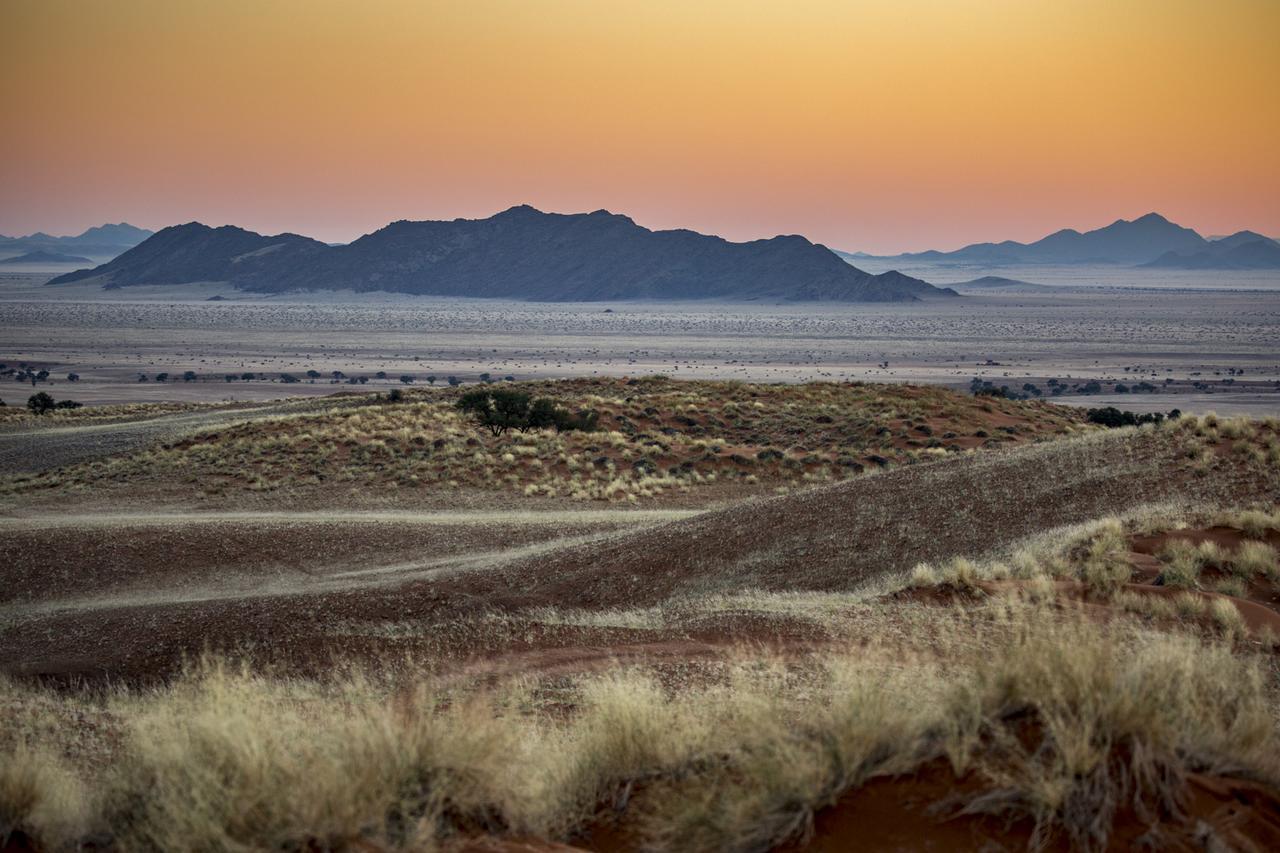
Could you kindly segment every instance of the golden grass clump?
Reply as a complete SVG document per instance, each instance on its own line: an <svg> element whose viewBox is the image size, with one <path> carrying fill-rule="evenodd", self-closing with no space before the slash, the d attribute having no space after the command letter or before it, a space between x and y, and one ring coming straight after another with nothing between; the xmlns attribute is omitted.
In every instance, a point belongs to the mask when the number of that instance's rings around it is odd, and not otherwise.
<svg viewBox="0 0 1280 853"><path fill-rule="evenodd" d="M70 773L62 761L52 751L16 743L0 749L0 845L9 840L19 841L24 836L46 849L70 848L88 829L88 799L82 782Z"/></svg>
<svg viewBox="0 0 1280 853"><path fill-rule="evenodd" d="M866 648L823 653L801 662L745 659L710 684L671 691L640 671L619 671L556 688L558 710L543 710L534 685L519 683L487 692L447 691L429 681L408 689L361 676L330 684L275 679L211 663L169 687L105 700L127 729L98 780L93 813L87 821L66 796L66 779L48 776L50 764L23 758L0 769L0 816L48 848L77 822L111 834L124 849L340 849L362 843L389 849L429 849L450 838L474 834L567 840L593 820L602 806L624 815L650 849L761 850L808 834L815 814L876 775L905 773L941 757L957 774L976 773L983 789L944 807L1034 822L1037 845L1060 837L1079 848L1104 848L1116 810L1135 806L1147 818L1174 812L1186 772L1225 770L1280 784L1280 745L1262 664L1195 637L1150 634L1122 621L1104 627L1072 614L1010 601L987 624L1001 636L998 656L945 637L966 622L941 620L946 661L869 655ZM1237 631L1237 623L1215 604L1213 614L1224 631Z"/></svg>
<svg viewBox="0 0 1280 853"><path fill-rule="evenodd" d="M1244 579L1257 575L1263 575L1272 580L1280 579L1280 556L1275 548L1268 543L1257 541L1246 541L1239 545L1231 558L1232 571Z"/></svg>
<svg viewBox="0 0 1280 853"><path fill-rule="evenodd" d="M1164 586L1193 589L1197 587L1202 566L1202 553L1197 546L1184 540L1174 539L1165 543L1158 555L1164 566L1160 576L1160 581Z"/></svg>
<svg viewBox="0 0 1280 853"><path fill-rule="evenodd" d="M1124 526L1120 520L1112 518L1103 520L1090 541L1081 561L1079 573L1082 580L1093 594L1106 598L1112 597L1132 576L1132 568L1128 559L1129 545Z"/></svg>

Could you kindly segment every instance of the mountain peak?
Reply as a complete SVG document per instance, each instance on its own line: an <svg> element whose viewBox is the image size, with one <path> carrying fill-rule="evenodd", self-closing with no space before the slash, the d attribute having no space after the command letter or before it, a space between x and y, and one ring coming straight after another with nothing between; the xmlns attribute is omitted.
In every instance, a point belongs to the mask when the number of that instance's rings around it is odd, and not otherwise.
<svg viewBox="0 0 1280 853"><path fill-rule="evenodd" d="M329 246L294 234L268 237L231 226L213 228L194 222L167 228L110 263L61 278L56 282L96 280L111 288L131 285L223 281L256 292L345 289L430 295L561 301L710 299L796 301L904 301L956 295L900 273L872 275L843 262L829 250L795 234L738 244L690 231L656 231L637 225L628 217L605 210L570 214L547 213L519 204L487 219L393 223L344 246Z"/></svg>

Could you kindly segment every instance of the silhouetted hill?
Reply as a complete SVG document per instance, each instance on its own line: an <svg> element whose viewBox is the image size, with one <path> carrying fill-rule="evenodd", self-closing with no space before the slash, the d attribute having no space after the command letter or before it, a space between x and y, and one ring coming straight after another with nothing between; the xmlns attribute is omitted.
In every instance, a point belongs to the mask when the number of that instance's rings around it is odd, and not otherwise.
<svg viewBox="0 0 1280 853"><path fill-rule="evenodd" d="M90 259L85 257L42 251L34 251L17 256L0 260L0 264L30 264L39 263L48 264L57 263L61 264L74 263L93 263Z"/></svg>
<svg viewBox="0 0 1280 853"><path fill-rule="evenodd" d="M624 216L598 211L588 214L550 214L520 205L483 220L399 221L346 245L331 246L296 235L263 236L232 227L213 229L196 223L168 228L106 265L60 277L54 281L100 280L106 287L219 280L257 292L346 289L448 296L509 298L539 301L591 301L620 299L696 299L830 301L898 301L957 294L896 272L872 275L847 264L828 249L796 235L739 243L686 230L650 231Z"/></svg>
<svg viewBox="0 0 1280 853"><path fill-rule="evenodd" d="M1106 227L1082 233L1073 229L1064 229L1030 244L1012 241L973 244L951 252L930 251L900 255L895 257L914 261L973 263L988 265L1106 263L1133 265L1146 263L1168 252L1195 252L1210 244L1194 230L1178 226L1156 213L1151 213L1132 221L1119 220Z"/></svg>
<svg viewBox="0 0 1280 853"><path fill-rule="evenodd" d="M151 236L153 232L124 223L92 227L79 235L56 237L40 232L23 237L10 237L0 236L0 249L22 253L45 252L60 254L72 254L94 257L114 257L136 246Z"/></svg>
<svg viewBox="0 0 1280 853"><path fill-rule="evenodd" d="M1242 230L1231 235L1211 240L1212 249L1230 249L1243 244L1261 241L1265 243L1276 243L1277 241L1251 230Z"/></svg>
<svg viewBox="0 0 1280 853"><path fill-rule="evenodd" d="M214 228L193 222L163 229L136 247L107 263L92 269L81 270L54 278L50 284L87 280L99 280L108 289L132 285L235 281L247 280L264 268L271 268L278 262L289 263L308 253L329 248L323 243L293 234L265 236L232 226Z"/></svg>
<svg viewBox="0 0 1280 853"><path fill-rule="evenodd" d="M1243 231L1207 244L1203 250L1190 253L1168 252L1144 266L1154 268L1196 270L1218 269L1225 270L1280 269L1280 243L1251 231Z"/></svg>

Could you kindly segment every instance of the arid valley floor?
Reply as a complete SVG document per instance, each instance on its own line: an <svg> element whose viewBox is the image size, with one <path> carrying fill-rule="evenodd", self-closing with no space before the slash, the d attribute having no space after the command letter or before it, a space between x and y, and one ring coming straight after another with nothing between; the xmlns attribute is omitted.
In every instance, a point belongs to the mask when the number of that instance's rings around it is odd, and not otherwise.
<svg viewBox="0 0 1280 853"><path fill-rule="evenodd" d="M1080 849L1265 850L1280 847L1280 425L1280 290L1061 286L904 305L543 304L346 296L254 297L216 285L103 291L42 287L42 276L12 273L0 280L0 398L0 785L0 835L9 850L609 850ZM457 403L478 389L517 392L566 414L594 412L594 428L485 429ZM1116 430L1089 421L1087 407L1184 415ZM37 391L87 405L35 415L23 403Z"/></svg>

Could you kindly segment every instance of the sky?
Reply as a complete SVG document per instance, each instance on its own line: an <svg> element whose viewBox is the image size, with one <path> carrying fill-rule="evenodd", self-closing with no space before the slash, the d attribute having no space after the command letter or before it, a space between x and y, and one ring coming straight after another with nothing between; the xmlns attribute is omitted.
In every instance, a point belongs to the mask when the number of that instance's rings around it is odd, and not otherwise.
<svg viewBox="0 0 1280 853"><path fill-rule="evenodd" d="M110 220L153 228L193 220L344 242L396 219L481 218L521 202L558 213L609 209L651 228L685 227L738 240L797 233L836 248L882 252L955 247L978 240L1035 239L1061 227L1091 228L1154 211L1209 235L1249 228L1280 237L1280 0L786 0L458 0L218 0L0 0L0 234L68 233Z"/></svg>

